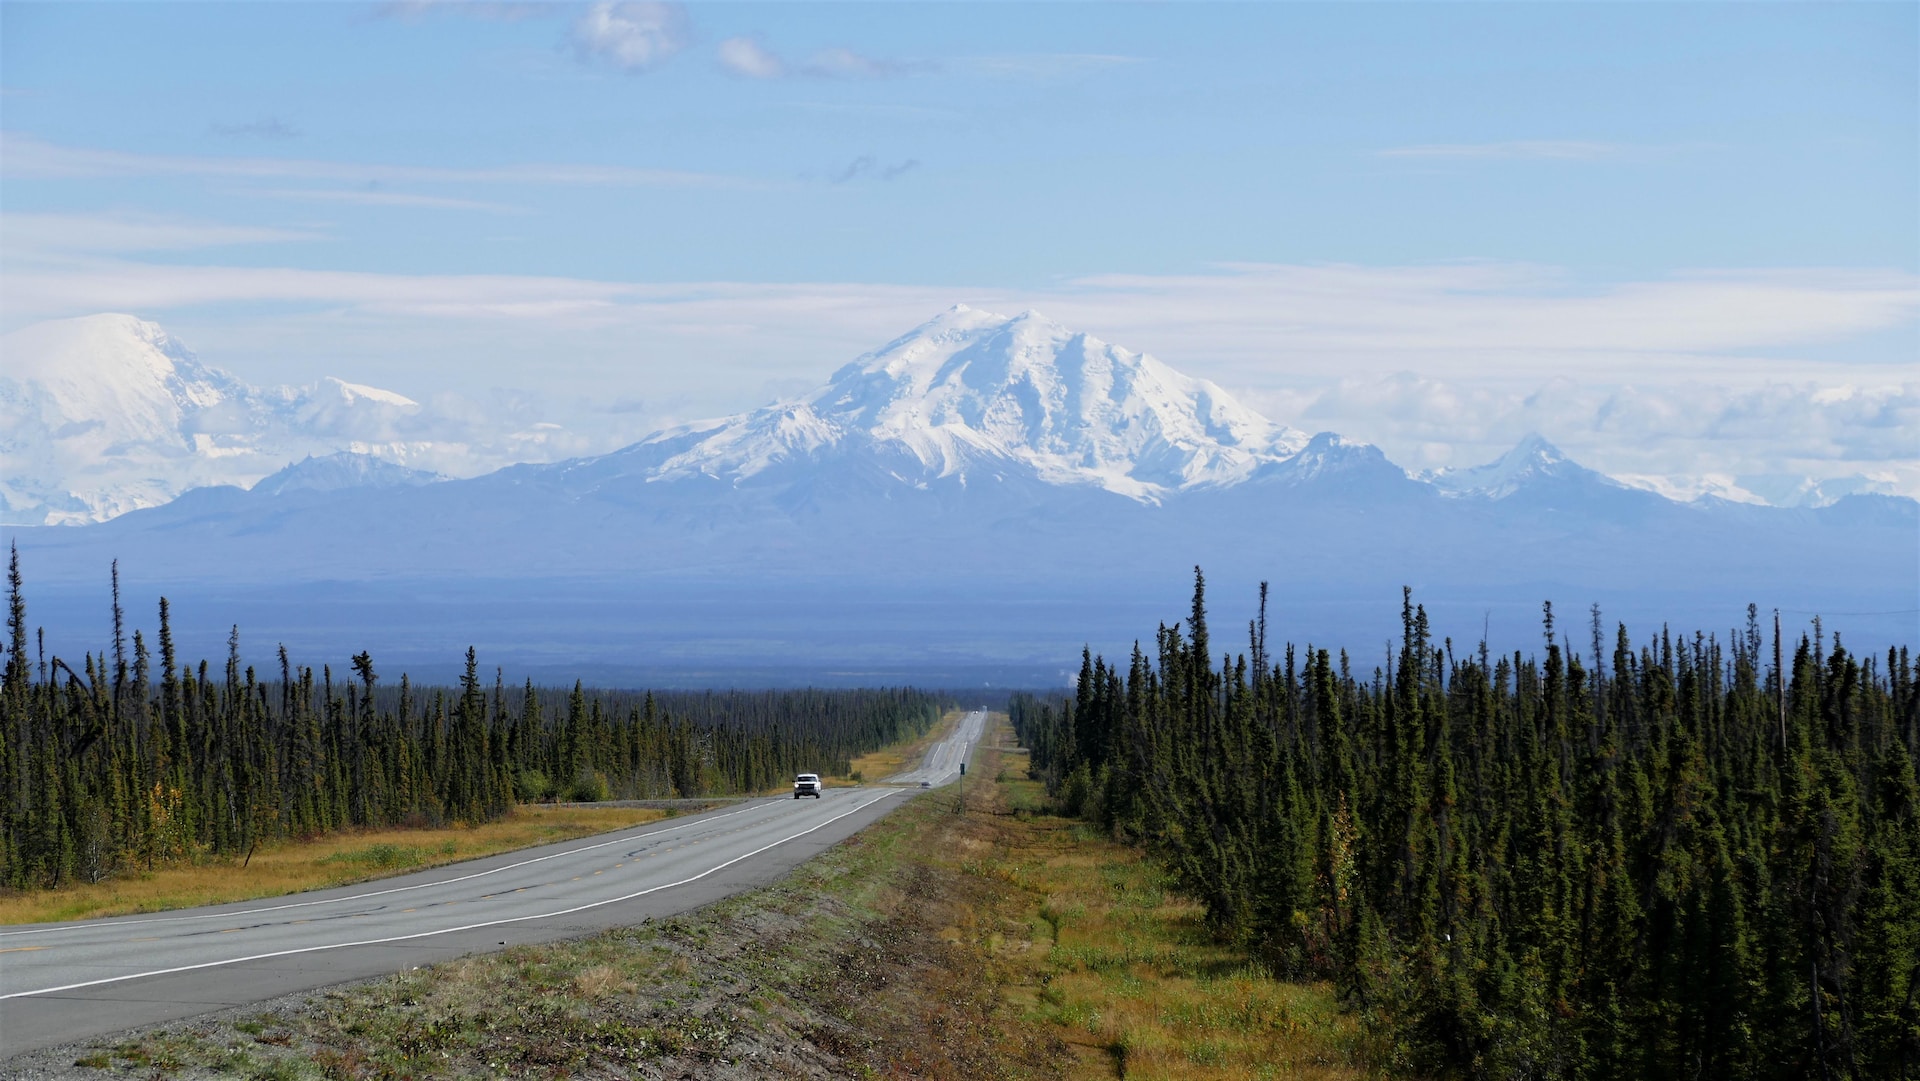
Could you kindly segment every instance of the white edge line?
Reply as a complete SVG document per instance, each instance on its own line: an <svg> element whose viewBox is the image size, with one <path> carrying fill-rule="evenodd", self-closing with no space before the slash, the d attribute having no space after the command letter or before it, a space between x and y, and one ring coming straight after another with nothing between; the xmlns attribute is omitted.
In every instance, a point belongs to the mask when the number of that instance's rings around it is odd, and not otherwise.
<svg viewBox="0 0 1920 1081"><path fill-rule="evenodd" d="M227 919L264 913L354 901L465 881L537 863L709 823L760 808L756 805L639 834L629 834L628 830L653 826L650 822L621 830L624 836L595 844L537 857L470 874L423 883L337 897L233 911L140 919L123 919L119 917L103 917L96 921L60 922L26 929L0 932L0 938L48 933L85 927L108 929L161 923L211 919Z"/></svg>
<svg viewBox="0 0 1920 1081"><path fill-rule="evenodd" d="M137 979L330 950L392 943L566 915L621 902L690 883L785 843L816 831L876 804L896 793L888 791L858 806L801 831L724 862L690 877L612 898L551 912L477 923L405 935L300 948L125 975L0 995L0 1001L30 996L51 994Z"/></svg>

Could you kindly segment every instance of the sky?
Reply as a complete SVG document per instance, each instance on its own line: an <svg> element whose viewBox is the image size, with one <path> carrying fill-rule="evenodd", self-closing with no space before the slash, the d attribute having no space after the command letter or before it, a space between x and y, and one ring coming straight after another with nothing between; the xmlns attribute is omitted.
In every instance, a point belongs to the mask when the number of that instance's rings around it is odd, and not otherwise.
<svg viewBox="0 0 1920 1081"><path fill-rule="evenodd" d="M833 369L959 302L1012 314L1027 308L1215 382L1279 421L1373 441L1410 469L1478 464L1536 430L1585 463L1677 494L1738 489L1774 498L1805 478L1865 477L1868 486L1920 496L1920 8L1912 4L1310 4L23 3L0 1L0 330L93 312L123 311L160 323L209 362L259 384L306 384L328 374L455 410L539 418L570 433L555 452L604 451L669 423L752 408L822 383Z"/></svg>

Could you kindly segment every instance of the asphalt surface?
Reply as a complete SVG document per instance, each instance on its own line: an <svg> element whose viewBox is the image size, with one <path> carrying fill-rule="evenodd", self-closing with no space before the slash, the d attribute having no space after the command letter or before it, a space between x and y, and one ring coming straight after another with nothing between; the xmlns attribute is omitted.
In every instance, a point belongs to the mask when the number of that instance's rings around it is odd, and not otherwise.
<svg viewBox="0 0 1920 1081"><path fill-rule="evenodd" d="M883 783L917 785L924 782L937 786L957 778L960 774L960 767L970 749L980 738L984 730L986 715L984 711L975 711L967 714L952 733L928 752L919 768L899 773L885 779Z"/></svg>
<svg viewBox="0 0 1920 1081"><path fill-rule="evenodd" d="M505 945L558 940L686 911L776 880L802 862L864 828L917 792L922 780L938 785L957 777L960 762L984 727L985 714L975 712L930 751L922 766L887 779L907 787L830 788L820 799L760 798L713 811L593 837L331 890L152 915L0 928L0 1058L500 948Z"/></svg>

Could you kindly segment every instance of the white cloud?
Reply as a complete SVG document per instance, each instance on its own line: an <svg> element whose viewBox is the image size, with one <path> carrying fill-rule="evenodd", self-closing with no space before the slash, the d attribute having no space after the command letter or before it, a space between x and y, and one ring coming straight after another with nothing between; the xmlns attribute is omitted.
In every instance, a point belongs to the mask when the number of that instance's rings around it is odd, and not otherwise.
<svg viewBox="0 0 1920 1081"><path fill-rule="evenodd" d="M24 178L82 178L152 176L190 176L247 180L301 179L356 184L423 183L750 188L763 185L741 178L674 170L598 165L531 163L474 168L451 168L262 157L221 157L146 154L91 148L64 146L13 133L0 133L0 176Z"/></svg>
<svg viewBox="0 0 1920 1081"><path fill-rule="evenodd" d="M1854 487L1920 495L1920 382L1891 380L1874 383L1766 382L1746 388L1707 383L1680 374L1663 383L1626 385L1558 379L1530 384L1493 380L1444 380L1403 372L1384 378L1349 379L1279 393L1249 392L1248 401L1275 418L1309 430L1333 430L1380 445L1395 461L1414 469L1481 464L1496 457L1530 432L1540 432L1581 463L1670 495L1712 494L1747 500L1792 501L1794 487L1869 474L1869 481Z"/></svg>
<svg viewBox="0 0 1920 1081"><path fill-rule="evenodd" d="M338 189L242 189L241 194L290 200L340 203L371 206L477 211L491 213L523 213L520 208L496 202L416 194L365 188L342 188Z"/></svg>
<svg viewBox="0 0 1920 1081"><path fill-rule="evenodd" d="M450 14L492 22L514 22L551 15L563 10L563 5L545 0L534 2L493 2L489 0L391 0L380 5L374 13L379 17L415 22L433 14Z"/></svg>
<svg viewBox="0 0 1920 1081"><path fill-rule="evenodd" d="M1698 272L1653 280L1577 288L1548 268L1488 264L1418 267L1238 266L1203 275L1082 277L1037 290L858 283L628 282L545 276L380 274L274 267L155 265L99 253L139 248L137 231L111 245L103 241L0 267L0 313L9 324L107 310L135 311L196 342L210 359L259 382L305 382L321 370L426 398L446 385L535 385L563 400L646 398L644 413L620 415L620 431L752 407L795 380L812 381L957 301L1006 312L1030 308L1228 387L1277 419L1373 441L1410 468L1479 463L1536 429L1594 468L1686 486L1716 476L1754 492L1820 479L1871 473L1901 491L1920 494L1920 387L1910 379L1920 280L1891 271ZM1850 354L1841 342L1875 333Z"/></svg>
<svg viewBox="0 0 1920 1081"><path fill-rule="evenodd" d="M1735 352L1803 345L1893 328L1911 328L1920 312L1920 277L1897 271L1695 272L1654 280L1578 289L1550 268L1511 264L1473 263L1407 267L1235 265L1216 273L1185 275L1097 275L1080 278L1036 302L1072 325L1106 329L1113 335L1168 356L1199 356L1222 364L1228 381L1249 385L1271 384L1287 372L1359 368L1381 373L1406 369L1538 379L1557 373L1625 380L1638 370L1667 374L1677 362L1723 366L1735 371L1762 361Z"/></svg>
<svg viewBox="0 0 1920 1081"><path fill-rule="evenodd" d="M930 65L880 59L868 56L846 47L832 47L816 51L803 63L797 66L790 65L780 56L751 37L735 37L721 41L716 54L722 66L734 74L757 79L768 80L796 76L825 79L890 77L930 69Z"/></svg>
<svg viewBox="0 0 1920 1081"><path fill-rule="evenodd" d="M717 55L722 66L735 74L757 79L777 79L786 74L785 64L779 57L750 37L734 37L723 41L718 45Z"/></svg>
<svg viewBox="0 0 1920 1081"><path fill-rule="evenodd" d="M316 240L318 234L293 230L236 226L174 218L142 215L89 215L0 213L0 246L13 261L47 255L111 252L178 251L227 246Z"/></svg>
<svg viewBox="0 0 1920 1081"><path fill-rule="evenodd" d="M1379 157L1418 159L1478 159L1482 160L1517 159L1584 161L1618 156L1626 149L1617 144L1585 140L1522 140L1501 142L1462 144L1424 144L1383 149L1376 152Z"/></svg>
<svg viewBox="0 0 1920 1081"><path fill-rule="evenodd" d="M811 55L803 70L808 75L826 78L868 77L885 77L907 73L920 66L870 57L845 47L832 47L817 51Z"/></svg>
<svg viewBox="0 0 1920 1081"><path fill-rule="evenodd" d="M1095 275L1036 290L1014 291L957 284L902 287L869 284L647 283L510 275L405 275L289 268L157 265L98 259L84 265L6 267L5 308L14 321L113 309L158 314L181 306L267 300L362 306L418 315L486 314L565 319L584 313L668 312L698 323L720 299L744 312L819 300L836 309L861 297L916 296L929 312L957 300L1011 310L1035 306L1060 320L1238 385L1280 387L1317 374L1421 370L1441 379L1464 375L1536 382L1557 375L1622 384L1646 374L1665 379L1678 367L1752 371L1750 382L1831 366L1795 357L1757 358L1750 351L1810 345L1877 331L1911 330L1920 311L1920 278L1895 271L1705 272L1577 290L1543 268L1488 264L1418 267L1244 265L1192 276Z"/></svg>
<svg viewBox="0 0 1920 1081"><path fill-rule="evenodd" d="M628 72L641 72L655 67L683 49L688 39L688 22L684 9L677 4L645 0L621 3L603 2L593 4L573 26L573 40L577 50L584 59L603 59Z"/></svg>

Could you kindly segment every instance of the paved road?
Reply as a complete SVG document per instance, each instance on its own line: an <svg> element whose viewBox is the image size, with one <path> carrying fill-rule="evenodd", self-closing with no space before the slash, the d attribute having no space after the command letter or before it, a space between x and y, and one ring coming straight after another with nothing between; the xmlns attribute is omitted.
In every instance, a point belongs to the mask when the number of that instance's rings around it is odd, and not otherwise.
<svg viewBox="0 0 1920 1081"><path fill-rule="evenodd" d="M915 785L925 782L934 785L943 784L958 777L961 764L984 730L986 715L985 711L972 711L965 716L950 735L930 750L919 768L903 772L887 778L882 782Z"/></svg>
<svg viewBox="0 0 1920 1081"><path fill-rule="evenodd" d="M762 799L608 835L507 854L351 887L149 916L132 916L59 924L0 927L0 1057L199 1014L519 943L549 941L677 913L768 883L897 807L915 788L830 788L820 800ZM899 775L904 783L945 779L983 727L984 714L973 714L929 755L923 768Z"/></svg>

